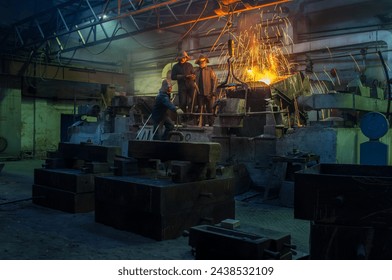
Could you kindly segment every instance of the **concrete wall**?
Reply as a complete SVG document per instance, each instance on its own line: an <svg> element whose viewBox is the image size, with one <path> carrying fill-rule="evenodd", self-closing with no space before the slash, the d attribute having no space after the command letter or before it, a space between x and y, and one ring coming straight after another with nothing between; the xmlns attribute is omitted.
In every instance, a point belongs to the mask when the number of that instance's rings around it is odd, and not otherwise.
<svg viewBox="0 0 392 280"><path fill-rule="evenodd" d="M57 150L58 144L60 140L61 114L73 114L74 108L72 104L60 103L55 103L42 99L37 99L34 101L30 99L22 101L22 116L21 120L22 124L21 135L21 148L23 153L32 154L39 158L44 158L46 154L46 151L50 151Z"/></svg>
<svg viewBox="0 0 392 280"><path fill-rule="evenodd" d="M336 161L337 133L335 129L315 126L306 127L297 129L292 133L287 134L283 137L277 140L277 145L276 150L278 155L285 155L289 153L292 153L294 149L303 152L308 153L312 153L320 155L321 162L328 163L335 163Z"/></svg>
<svg viewBox="0 0 392 280"><path fill-rule="evenodd" d="M0 158L17 158L20 156L21 146L21 104L20 106L21 98L21 93L20 89L6 88L0 88L0 136L2 139L2 144L0 144Z"/></svg>
<svg viewBox="0 0 392 280"><path fill-rule="evenodd" d="M158 92L161 86L162 80L162 69L155 69L157 70L140 71L136 72L133 74L134 82L134 91L135 95L156 95Z"/></svg>
<svg viewBox="0 0 392 280"><path fill-rule="evenodd" d="M336 131L337 144L336 149L336 163L342 164L359 163L360 156L359 153L359 138L362 133L359 128L337 128ZM364 138L363 141L367 141Z"/></svg>
<svg viewBox="0 0 392 280"><path fill-rule="evenodd" d="M276 150L278 155L285 155L293 152L293 148L303 152L320 155L320 162L325 163L352 164L359 164L360 160L360 144L369 140L368 138L362 134L360 128L337 128L317 126L311 126L297 129L291 134L287 134L282 138L277 140L277 146ZM392 165L392 130L390 129L386 135L379 140L389 146L388 164Z"/></svg>

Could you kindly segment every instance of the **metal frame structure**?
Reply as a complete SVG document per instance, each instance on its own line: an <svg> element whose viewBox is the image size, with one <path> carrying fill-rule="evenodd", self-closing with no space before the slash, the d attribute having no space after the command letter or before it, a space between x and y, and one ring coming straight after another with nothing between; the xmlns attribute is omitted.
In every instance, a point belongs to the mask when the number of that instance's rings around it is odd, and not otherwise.
<svg viewBox="0 0 392 280"><path fill-rule="evenodd" d="M273 1L269 0L259 1L219 0L145 0L108 0L104 1L92 0L67 0L34 15L17 22L7 29L3 30L0 40L0 54L30 54L39 50L44 51L48 54L64 53L91 46L106 43L155 30L169 30L178 34L179 38L183 37L200 22L224 17L230 13L235 14L284 3L292 0L283 0ZM196 29L191 30L197 33Z"/></svg>

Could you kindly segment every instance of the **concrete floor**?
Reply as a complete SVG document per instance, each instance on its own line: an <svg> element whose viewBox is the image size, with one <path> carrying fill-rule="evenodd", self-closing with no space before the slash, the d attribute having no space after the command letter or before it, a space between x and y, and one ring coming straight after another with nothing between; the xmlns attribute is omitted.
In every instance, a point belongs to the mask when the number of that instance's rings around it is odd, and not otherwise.
<svg viewBox="0 0 392 280"><path fill-rule="evenodd" d="M106 260L117 259L151 260L157 259L168 260L193 259L191 248L188 244L188 237L180 237L173 240L157 241L129 232L123 231L94 222L94 212L78 214L71 214L39 206L32 203L31 196L34 169L42 166L44 160L23 160L19 161L6 161L0 176L0 259L14 259L18 260L41 259L75 260L80 259L101 259ZM293 219L293 208L281 207L277 201L263 201L260 193L252 191L236 197L236 219L240 220L241 225L239 230L250 230L263 232L267 237L269 231L291 234L292 244L296 245L299 253L296 257L306 255L309 250L309 222Z"/></svg>

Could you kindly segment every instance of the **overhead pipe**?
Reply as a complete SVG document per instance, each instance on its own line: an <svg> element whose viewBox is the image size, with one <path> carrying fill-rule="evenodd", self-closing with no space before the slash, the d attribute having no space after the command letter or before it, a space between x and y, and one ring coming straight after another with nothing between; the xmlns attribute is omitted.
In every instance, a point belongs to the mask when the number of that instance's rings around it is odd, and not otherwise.
<svg viewBox="0 0 392 280"><path fill-rule="evenodd" d="M326 39L321 39L302 43L294 44L290 46L286 46L286 49L290 51L286 54L297 54L304 53L326 49L326 48L330 49L348 46L358 45L366 43L370 43L382 41L386 43L388 51L386 52L387 56L386 63L383 57L381 51L377 52L381 62L386 78L388 102L386 116L390 122L391 116L390 110L391 104L391 83L390 79L392 71L391 69L392 65L392 56L389 51L392 50L392 32L385 30L376 30L378 31L373 31L351 34L336 36L331 37Z"/></svg>
<svg viewBox="0 0 392 280"><path fill-rule="evenodd" d="M392 32L385 30L379 30L377 31L373 31L351 34L329 37L331 38L322 39L289 45L285 46L287 54L298 54L305 53L327 49L331 49L353 45L357 45L382 41L387 44L388 50L392 50ZM392 57L388 51L386 61L388 66L392 67ZM391 70L389 68L389 76L392 76Z"/></svg>

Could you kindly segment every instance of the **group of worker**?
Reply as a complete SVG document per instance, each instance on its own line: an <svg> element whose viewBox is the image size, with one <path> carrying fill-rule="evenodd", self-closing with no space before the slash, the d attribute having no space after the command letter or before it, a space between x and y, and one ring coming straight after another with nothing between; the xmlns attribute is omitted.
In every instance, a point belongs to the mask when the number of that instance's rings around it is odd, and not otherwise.
<svg viewBox="0 0 392 280"><path fill-rule="evenodd" d="M181 51L177 57L177 62L167 76L163 81L155 100L155 103L152 112L152 118L154 125L155 136L154 139L162 140L166 140L169 134L175 127L173 122L166 111L171 111L177 113L177 115L182 115L185 113L200 113L200 118L199 125L204 125L203 117L203 113L207 113L207 124L212 127L214 120L213 112L214 98L217 86L217 77L213 69L208 66L209 61L207 56L202 53L194 63L200 65L194 69L192 64L188 62L191 58L186 51ZM177 81L178 87L178 107L174 105L170 97L172 90L172 80ZM160 125L164 126L165 130L163 134L157 133ZM194 110L197 104L197 110Z"/></svg>

